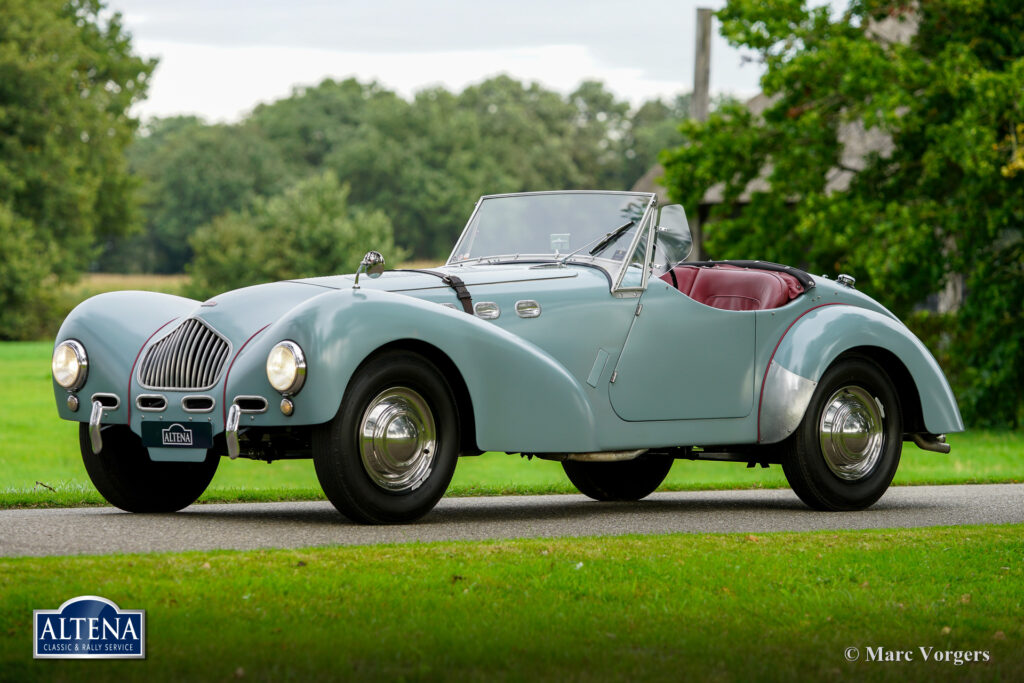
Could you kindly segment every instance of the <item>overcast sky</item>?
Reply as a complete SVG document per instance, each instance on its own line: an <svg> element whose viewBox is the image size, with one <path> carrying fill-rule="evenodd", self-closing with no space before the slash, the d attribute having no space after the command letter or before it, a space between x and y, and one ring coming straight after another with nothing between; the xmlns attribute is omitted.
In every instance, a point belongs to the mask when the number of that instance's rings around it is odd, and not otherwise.
<svg viewBox="0 0 1024 683"><path fill-rule="evenodd" d="M585 79L599 79L619 96L637 104L649 97L670 96L692 90L696 7L720 8L724 0L502 0L382 0L355 2L344 0L109 0L110 8L122 13L138 54L160 58L147 98L135 112L144 117L194 113L211 120L236 121L258 103L287 96L294 86L316 84L325 78L375 80L407 97L427 86L442 85L454 91L501 72L566 93ZM747 96L757 93L761 66L746 62L716 34L712 47L711 92Z"/></svg>

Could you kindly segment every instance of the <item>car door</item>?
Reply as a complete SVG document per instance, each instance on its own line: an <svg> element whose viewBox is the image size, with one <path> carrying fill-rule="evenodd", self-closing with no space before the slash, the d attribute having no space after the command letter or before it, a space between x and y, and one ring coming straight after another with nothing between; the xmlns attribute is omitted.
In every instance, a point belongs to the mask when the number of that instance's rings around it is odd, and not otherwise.
<svg viewBox="0 0 1024 683"><path fill-rule="evenodd" d="M614 381L609 385L610 399L616 413L626 421L677 420L744 417L753 410L755 328L755 312L720 310L697 302L658 279L653 279L638 303L637 312L614 372Z"/></svg>

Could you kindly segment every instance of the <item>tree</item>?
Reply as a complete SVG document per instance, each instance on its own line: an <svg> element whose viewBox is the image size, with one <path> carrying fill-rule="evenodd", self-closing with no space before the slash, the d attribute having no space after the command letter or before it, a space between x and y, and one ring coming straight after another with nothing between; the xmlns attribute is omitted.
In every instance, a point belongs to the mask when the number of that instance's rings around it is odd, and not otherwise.
<svg viewBox="0 0 1024 683"><path fill-rule="evenodd" d="M132 169L142 180L141 195L146 216L145 235L120 247L121 253L132 254L144 263L143 270L167 273L181 272L192 257L188 239L197 228L219 215L247 207L255 197L274 195L284 189L292 178L278 149L253 127L246 125L206 125L192 117L152 121L147 127L148 136L139 139L131 150ZM109 255L105 266L118 265L117 252Z"/></svg>
<svg viewBox="0 0 1024 683"><path fill-rule="evenodd" d="M1024 307L1024 177L1019 164L1019 128L1024 119L1024 10L1021 4L967 0L852 0L847 10L834 18L828 5L809 9L802 0L731 0L718 15L730 43L758 52L767 69L761 84L771 103L760 117L737 105L723 107L704 124L683 125L684 145L662 155L669 187L692 210L709 187L724 182L725 200L705 228L706 248L715 258L761 258L792 262L817 272L853 271L862 286L901 316L962 276L968 294L948 331L951 353L945 359L969 424L997 423L1019 425L1024 414ZM867 131L879 141L871 153L853 158L844 154L843 131ZM758 176L768 183L768 190L750 192L749 201L737 202ZM895 40L893 28L902 28L909 39Z"/></svg>
<svg viewBox="0 0 1024 683"><path fill-rule="evenodd" d="M190 241L196 255L188 270L192 277L189 294L198 298L261 282L354 272L365 252L372 249L382 252L391 264L405 259L406 253L395 246L390 221L381 211L351 207L348 202L348 188L340 184L333 172L326 173L300 181L280 195L270 198L256 198L250 208L221 215L197 231Z"/></svg>
<svg viewBox="0 0 1024 683"><path fill-rule="evenodd" d="M130 106L144 95L155 62L136 57L117 12L108 18L100 0L1 0L0 25L0 234L4 248L0 250L0 340L36 334L36 311L54 285L74 279L93 258L97 238L128 233L137 223L133 193L136 184L127 171L123 150L130 141L138 123L127 114Z"/></svg>

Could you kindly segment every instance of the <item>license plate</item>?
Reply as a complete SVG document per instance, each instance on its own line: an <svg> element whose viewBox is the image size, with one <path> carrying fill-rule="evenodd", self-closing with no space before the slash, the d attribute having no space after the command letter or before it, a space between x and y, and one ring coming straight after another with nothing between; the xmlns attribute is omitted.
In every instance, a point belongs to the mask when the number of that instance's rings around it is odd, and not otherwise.
<svg viewBox="0 0 1024 683"><path fill-rule="evenodd" d="M174 422L143 422L142 427L142 438L144 446L149 447L205 449L211 448L213 444L212 431L212 425L208 423Z"/></svg>

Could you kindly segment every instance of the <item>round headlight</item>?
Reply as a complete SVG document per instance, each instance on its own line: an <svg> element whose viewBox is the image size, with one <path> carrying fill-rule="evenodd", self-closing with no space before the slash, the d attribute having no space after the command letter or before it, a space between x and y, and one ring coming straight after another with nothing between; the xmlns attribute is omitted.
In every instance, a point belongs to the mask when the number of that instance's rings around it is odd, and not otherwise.
<svg viewBox="0 0 1024 683"><path fill-rule="evenodd" d="M306 367L304 355L300 347L293 341L282 341L273 347L268 356L266 366L267 377L273 388L283 394L289 395L297 393L301 388L305 379Z"/></svg>
<svg viewBox="0 0 1024 683"><path fill-rule="evenodd" d="M71 391L76 391L84 385L88 372L88 361L84 346L76 340L66 340L57 345L53 354L51 367L54 379L60 386Z"/></svg>

